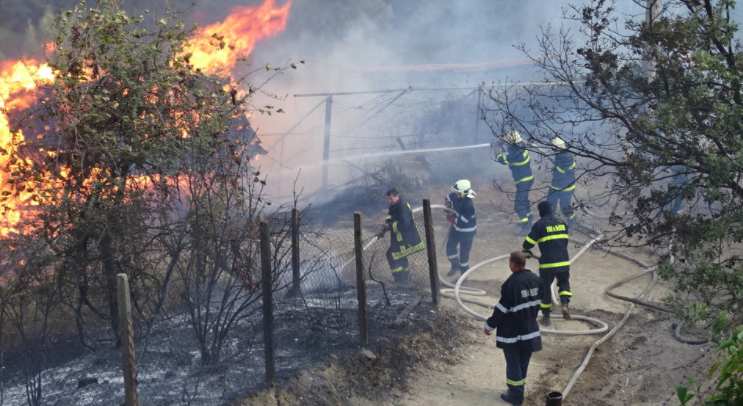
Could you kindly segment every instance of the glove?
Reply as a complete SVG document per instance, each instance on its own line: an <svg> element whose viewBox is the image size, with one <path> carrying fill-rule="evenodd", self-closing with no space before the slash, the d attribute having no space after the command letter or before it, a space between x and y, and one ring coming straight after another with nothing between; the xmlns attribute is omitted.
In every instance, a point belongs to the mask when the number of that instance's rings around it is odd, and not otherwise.
<svg viewBox="0 0 743 406"><path fill-rule="evenodd" d="M529 259L534 257L534 255L531 250L527 249L522 249L522 253L524 253L526 258Z"/></svg>
<svg viewBox="0 0 743 406"><path fill-rule="evenodd" d="M451 214L447 214L446 218L448 222L453 223L451 224L455 225L457 221L457 217L455 215Z"/></svg>
<svg viewBox="0 0 743 406"><path fill-rule="evenodd" d="M382 239L384 235L384 233L380 233L382 232L378 233L375 235L377 239Z"/></svg>
<svg viewBox="0 0 743 406"><path fill-rule="evenodd" d="M452 207L452 202L450 200L446 199L445 202L445 207L449 209L453 208Z"/></svg>

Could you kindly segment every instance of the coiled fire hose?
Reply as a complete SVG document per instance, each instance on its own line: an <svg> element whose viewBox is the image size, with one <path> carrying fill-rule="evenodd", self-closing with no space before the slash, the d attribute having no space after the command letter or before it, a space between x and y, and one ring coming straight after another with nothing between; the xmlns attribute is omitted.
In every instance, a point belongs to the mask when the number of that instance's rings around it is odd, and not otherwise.
<svg viewBox="0 0 743 406"><path fill-rule="evenodd" d="M645 269L641 272L616 282L605 289L605 294L616 299L631 302L622 318L612 330L592 344L582 362L561 393L563 399L567 396L580 375L587 366L596 348L609 339L624 325L636 305L641 305L665 312L670 312L663 307L642 301L654 286L656 282L656 266L651 267L642 261L627 255L598 246L598 249L618 257L634 262ZM464 304L464 302L473 303L489 309L494 309L494 304L463 297L460 295L477 296L485 296L487 292L477 289L461 286L471 273L481 267L510 257L510 254L503 254L486 260L476 264L458 278L454 285L438 276L441 283L449 288L440 289L441 296L455 299L460 307L466 312L481 320L487 320L488 316L482 315L472 310ZM608 325L599 319L578 315L571 315L571 320L582 320L599 327L594 329L582 330L557 330L540 328L541 332L548 334L575 335L599 334L608 330ZM621 285L641 277L649 273L652 279L637 298L630 298L610 292ZM602 234L586 225L580 227L595 235L589 242L585 242L571 238L570 241L584 246L570 260L571 265L575 261L595 243L603 238ZM681 342L689 344L703 344L708 340L691 340L680 337L680 330L683 323L679 322L674 329L675 338ZM553 302L558 303L554 288L555 281L550 288ZM365 250L379 239L375 236L363 249ZM431 208L445 209L444 205L431 205ZM415 208L412 213L420 212L423 208ZM671 250L669 245L669 255Z"/></svg>
<svg viewBox="0 0 743 406"><path fill-rule="evenodd" d="M656 283L656 267L651 267L643 262L630 256L600 247L596 247L606 252L636 263L644 268L642 272L616 282L605 289L605 293L611 297L631 302L622 318L612 330L595 342L589 349L581 364L575 372L561 393L563 399L567 396L580 375L587 366L596 348L609 339L625 324L634 308L637 304L668 312L668 310L659 306L641 301L650 291ZM447 297L453 297L464 311L482 320L487 320L487 316L480 315L467 307L464 302L474 303L490 309L495 308L492 304L470 299L463 299L459 294L476 295L485 295L484 291L463 287L462 284L472 272L482 266L510 257L509 253L480 262L472 267L459 278L452 289L441 289L441 295ZM650 273L651 281L637 298L629 298L612 293L611 290L623 284L643 276ZM583 330L558 330L539 328L543 333L550 334L578 335L603 333L608 330L607 324L600 320L586 316L572 315L571 319L585 321L600 327L595 329ZM602 234L590 227L582 226L582 228L592 233L595 237L588 242L579 241L571 238L570 240L583 246L576 255L571 258L570 263L574 262L596 242L603 238ZM679 323L674 330L675 336L679 341L690 344L701 344L707 341L682 339L679 333L682 323ZM554 286L554 281L550 288L553 302L557 303ZM452 286L449 282L444 281L439 274L439 280L446 286ZM430 207L444 208L440 205L433 205Z"/></svg>

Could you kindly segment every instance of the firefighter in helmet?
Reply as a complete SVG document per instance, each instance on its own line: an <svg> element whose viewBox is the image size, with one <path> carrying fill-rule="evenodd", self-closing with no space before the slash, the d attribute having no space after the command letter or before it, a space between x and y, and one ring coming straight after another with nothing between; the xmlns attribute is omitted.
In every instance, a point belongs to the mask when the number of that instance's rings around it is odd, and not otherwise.
<svg viewBox="0 0 743 406"><path fill-rule="evenodd" d="M551 143L553 152L555 153L552 181L546 199L551 205L552 211L556 213L559 204L562 213L568 220L568 224L572 229L576 223L576 215L572 207L571 199L575 191L575 183L576 161L574 155L568 151L565 141L556 136Z"/></svg>
<svg viewBox="0 0 743 406"><path fill-rule="evenodd" d="M527 233L531 228L533 216L529 199L529 192L534 182L534 178L530 165L530 156L525 143L520 134L516 131L509 131L500 144L491 143L493 158L496 162L508 166L510 170L517 189L514 200L514 207L515 211L519 217L519 221L522 232Z"/></svg>
<svg viewBox="0 0 743 406"><path fill-rule="evenodd" d="M409 279L409 264L407 256L426 248L419 235L413 216L411 207L402 197L397 189L393 188L386 192L387 200L390 205L386 219L382 226L381 230L377 237L381 238L385 232L391 231L390 245L386 253L386 257L388 261L392 275L397 283L407 283Z"/></svg>
<svg viewBox="0 0 743 406"><path fill-rule="evenodd" d="M446 213L447 221L451 223L446 246L446 253L452 267L446 276L453 276L460 272L463 274L469 269L469 255L477 228L474 203L475 193L469 180L464 179L456 182L452 187L452 191L445 199ZM459 254L456 252L459 244Z"/></svg>
<svg viewBox="0 0 743 406"><path fill-rule="evenodd" d="M571 319L569 311L569 304L572 294L569 281L570 275L570 260L568 250L569 229L567 224L553 214L551 203L542 200L537 206L541 218L533 226L523 242L522 251L529 257L533 256L531 249L537 244L540 250L539 267L539 275L542 280L544 291L540 305L543 316L539 322L547 327L550 323L550 316L552 305L552 297L551 284L556 278L561 305L561 311L564 319Z"/></svg>

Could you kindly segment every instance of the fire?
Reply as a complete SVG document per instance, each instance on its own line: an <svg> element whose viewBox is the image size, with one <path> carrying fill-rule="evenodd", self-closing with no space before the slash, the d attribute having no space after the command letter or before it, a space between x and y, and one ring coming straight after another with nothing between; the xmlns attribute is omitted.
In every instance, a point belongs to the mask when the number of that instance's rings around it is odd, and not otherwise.
<svg viewBox="0 0 743 406"><path fill-rule="evenodd" d="M14 110L28 108L34 100L34 95L32 91L40 81L53 80L53 72L49 66L32 60L24 61L6 61L0 64L0 109ZM18 230L14 227L19 223L21 214L16 208L25 207L34 203L29 201L30 193L22 192L16 197L8 183L11 172L15 166L5 154L0 154L0 212L5 220L0 226L0 235L7 235ZM6 114L0 114L0 148L7 151L17 148L19 141L10 131L8 120Z"/></svg>
<svg viewBox="0 0 743 406"><path fill-rule="evenodd" d="M197 68L208 74L216 73L229 74L239 59L249 57L257 41L273 37L285 28L291 1L277 7L275 0L266 0L263 4L257 7L235 7L224 21L210 25L198 30L196 36L189 41L191 56L190 62ZM36 99L33 91L42 81L54 81L54 74L49 66L33 60L5 61L0 63L0 152L14 150L24 143L23 133L16 135L11 133L5 111L27 109ZM38 204L30 199L31 193L23 192L17 195L17 188L13 188L9 182L13 168L18 165L9 161L7 154L0 154L0 211L3 219L0 223L0 236L7 236L17 232L21 219L31 206ZM140 179L130 179L135 183L155 181L144 177ZM53 44L46 44L45 49L49 52L53 52ZM50 186L48 180L46 185L30 185L26 188ZM184 138L189 136L184 133Z"/></svg>
<svg viewBox="0 0 743 406"><path fill-rule="evenodd" d="M197 31L197 37L190 41L192 56L190 61L196 67L207 73L229 72L234 66L239 58L245 58L251 53L257 41L275 36L285 28L291 1L277 8L274 0L266 0L261 6L254 8L239 6L232 9L232 13L222 22L207 26ZM220 41L214 37L222 38L223 45L219 46Z"/></svg>

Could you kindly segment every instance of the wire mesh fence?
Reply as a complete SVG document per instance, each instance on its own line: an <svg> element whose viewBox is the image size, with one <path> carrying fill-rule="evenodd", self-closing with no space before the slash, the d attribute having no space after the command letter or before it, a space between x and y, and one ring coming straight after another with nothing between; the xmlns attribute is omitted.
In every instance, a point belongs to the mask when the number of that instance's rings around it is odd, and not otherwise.
<svg viewBox="0 0 743 406"><path fill-rule="evenodd" d="M256 275L247 284L245 275L227 272L212 280L213 286L201 292L207 296L198 306L184 302L195 299L187 294L186 282L178 281L171 287L173 294L158 316L150 321L141 309L134 309L138 392L140 404L157 405L224 405L240 394L257 390L266 385L266 368L264 308ZM273 310L273 341L276 381L281 380L334 354L357 350L362 343L356 263L354 252L354 227L351 219L333 225L313 224L308 217L299 223L299 278L297 287L286 223L277 225L272 236ZM35 349L41 360L2 350L0 361L5 369L0 377L0 405L35 404L76 405L121 404L124 396L123 379L121 372L121 351L109 341L92 353L75 345L75 338L59 336L51 346ZM411 304L431 296L428 261L425 249L409 256L410 279L406 284L395 283L385 254L390 245L389 237L376 240L377 226L365 225L361 232L368 332L371 339L407 333L395 323ZM421 239L425 240L423 216L420 212L415 214L415 222ZM41 388L37 401L31 401L27 394L37 386Z"/></svg>

